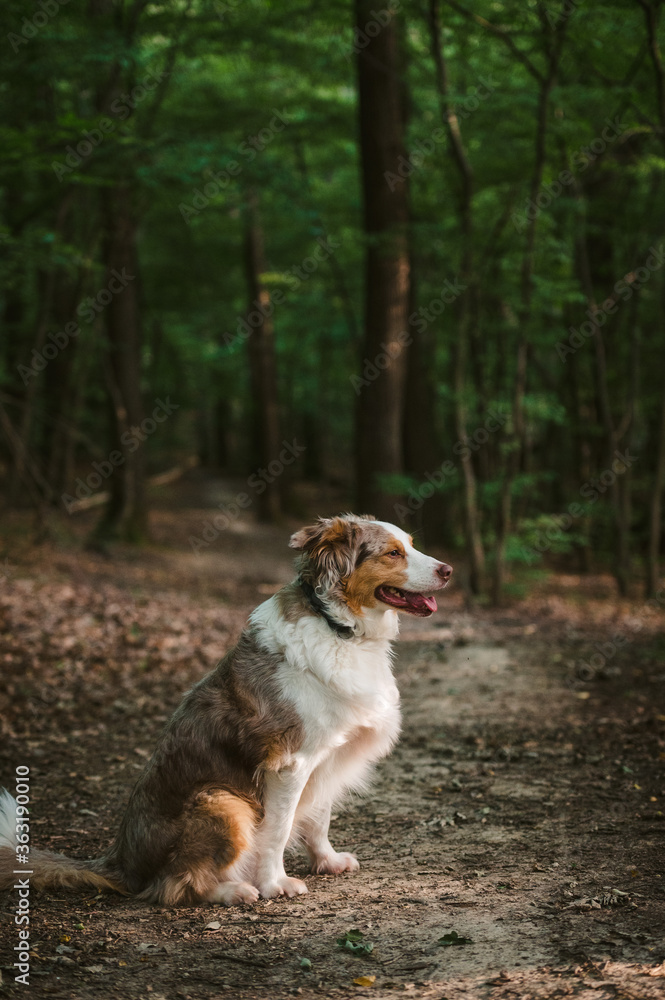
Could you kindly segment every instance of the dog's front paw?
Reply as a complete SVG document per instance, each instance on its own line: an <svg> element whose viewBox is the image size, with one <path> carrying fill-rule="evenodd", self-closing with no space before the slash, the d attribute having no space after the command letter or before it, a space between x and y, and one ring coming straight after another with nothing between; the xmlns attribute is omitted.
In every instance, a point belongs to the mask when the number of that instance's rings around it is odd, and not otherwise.
<svg viewBox="0 0 665 1000"><path fill-rule="evenodd" d="M349 852L342 852L340 853L333 853L324 856L316 860L311 868L314 874L339 874L347 871L352 872L357 871L360 867L357 858Z"/></svg>
<svg viewBox="0 0 665 1000"><path fill-rule="evenodd" d="M307 893L308 889L304 882L298 879L286 876L277 879L264 882L260 884L259 889L260 896L265 899L281 896L293 897L298 895Z"/></svg>

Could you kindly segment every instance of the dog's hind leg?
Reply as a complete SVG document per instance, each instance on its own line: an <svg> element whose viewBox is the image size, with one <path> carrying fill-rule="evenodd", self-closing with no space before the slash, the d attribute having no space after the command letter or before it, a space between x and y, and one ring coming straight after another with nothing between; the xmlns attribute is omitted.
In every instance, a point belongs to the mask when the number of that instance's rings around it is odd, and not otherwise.
<svg viewBox="0 0 665 1000"><path fill-rule="evenodd" d="M169 870L162 873L163 886L160 892L161 901L166 902L194 905L201 902L218 902L227 905L243 902L255 902L259 892L241 876L243 861L249 855L257 822L257 810L249 801L226 790L214 789L196 794L175 850Z"/></svg>

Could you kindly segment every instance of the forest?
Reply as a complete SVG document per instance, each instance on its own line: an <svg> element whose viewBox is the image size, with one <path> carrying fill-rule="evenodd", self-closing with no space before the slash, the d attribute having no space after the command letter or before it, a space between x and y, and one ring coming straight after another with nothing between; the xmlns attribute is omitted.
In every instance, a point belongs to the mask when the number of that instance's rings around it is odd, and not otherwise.
<svg viewBox="0 0 665 1000"><path fill-rule="evenodd" d="M665 967L662 849L665 807L665 0L2 0L0 24L0 920L0 995L95 1000L288 1000L289 996L438 1000L662 1000ZM133 790L158 769L171 789L153 828L169 831L213 785L200 776L226 754L250 775L234 808L254 809L260 836L269 810L256 788L273 767L272 744L289 749L301 726L295 703L310 684L314 652L329 679L320 715L345 704L359 729L330 734L314 712L327 751L370 736L374 709L401 715L401 734L363 793L333 805L330 852L338 867L287 851L285 882L299 881L298 895L280 895L257 880L234 898L131 895L140 883L67 879L39 850L65 855L68 872L90 873L110 849ZM364 649L342 698L336 672L353 629L331 618L308 576L294 579L294 540L323 538L315 519L355 510L412 534L415 564L436 566L439 605L392 574L367 591L357 621L376 600L414 613L384 612L397 641L351 636L348 649ZM203 708L171 755L155 749L186 693L235 664L257 604L296 636L290 592L325 635L278 702L271 695L303 650L257 653L249 686L224 697L240 720L234 738L215 727L201 744ZM385 527L363 522L355 564L344 549L334 592L348 595L348 583ZM213 850L192 833L191 850L221 865L235 828L222 808ZM8 849L56 872L47 883L36 870L8 889ZM262 743L256 769L242 758L248 733ZM215 770L220 802L234 799Z"/></svg>
<svg viewBox="0 0 665 1000"><path fill-rule="evenodd" d="M609 570L621 594L658 592L665 478L665 270L663 266L665 91L660 0L462 3L439 0L315 4L261 0L90 0L86 3L6 1L2 8L2 122L0 444L3 493L7 507L68 514L99 504L92 544L149 539L150 479L198 465L255 482L244 502L269 522L298 509L297 483L333 484L350 508L368 510L465 555L470 591L499 601L513 573L538 573L545 564ZM288 443L294 453L287 467L278 457Z"/></svg>

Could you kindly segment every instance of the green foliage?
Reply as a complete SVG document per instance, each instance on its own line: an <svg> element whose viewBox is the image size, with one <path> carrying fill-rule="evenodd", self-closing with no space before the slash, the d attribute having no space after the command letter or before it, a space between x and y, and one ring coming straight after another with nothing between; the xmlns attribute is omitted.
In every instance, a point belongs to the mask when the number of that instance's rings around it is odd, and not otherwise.
<svg viewBox="0 0 665 1000"><path fill-rule="evenodd" d="M305 436L320 459L319 474L352 489L353 423L357 397L350 379L362 369L364 235L359 166L351 5L181 0L134 6L111 0L108 16L95 20L87 4L68 4L31 33L31 10L17 0L5 0L0 16L5 48L0 74L2 163L0 167L0 306L8 334L0 352L0 390L16 426L30 391L18 373L47 333L56 333L105 285L102 193L124 177L139 223L137 272L142 302L142 390L146 402L170 390L181 406L167 439L146 442L151 467L160 467L187 452L209 453L209 437L225 437L227 467L249 471L249 422L252 406L243 323L251 307L244 264L244 207L249 189L259 190L267 265L264 286L282 299L273 309L284 434ZM566 20L560 70L548 98L542 182L532 205L539 74L546 73L554 7L514 0L482 0L468 17L458 5L441 4L444 54L448 63L450 94L474 176L471 286L475 327L462 390L468 432L483 428L488 410L513 414L519 337L529 338L523 441L517 442L512 419L472 450L483 538L492 544L504 481L519 445L522 460L510 488L514 517L505 557L517 565L553 523L542 511L556 509L609 463L599 407L595 339L589 336L563 361L556 350L588 321L588 289L581 280L580 251L585 239L591 262L590 283L598 305L660 245L665 202L663 149L657 98L641 6L617 0L576 5ZM402 4L408 153L422 155L409 177L415 315L429 314L421 337L432 396L431 453L456 467L434 490L445 495L451 534L465 545L461 445L455 430L455 362L462 298L441 299L447 284L460 280L464 248L458 208L461 182L446 138L426 146L443 122L424 7L412 1ZM645 509L655 460L654 437L662 389L663 267L657 267L642 284L632 280L602 329L614 426L630 412L632 440L641 441L640 478L631 481L635 509ZM82 328L80 344L34 379L35 413L27 443L41 467L47 468L57 421L75 429L74 464L78 467L105 453L108 429L104 315ZM604 495L583 522L553 538L547 552L564 553L579 545L612 546L612 506ZM383 479L385 491L404 494L418 488L435 469L419 467ZM526 315L522 271L534 212L533 264ZM56 368L71 359L74 391L59 395ZM103 92L115 81L121 94L115 109L103 109ZM334 251L309 271L315 248L329 238ZM619 132L602 139L608 122L620 122ZM639 381L639 406L630 401L633 380Z"/></svg>

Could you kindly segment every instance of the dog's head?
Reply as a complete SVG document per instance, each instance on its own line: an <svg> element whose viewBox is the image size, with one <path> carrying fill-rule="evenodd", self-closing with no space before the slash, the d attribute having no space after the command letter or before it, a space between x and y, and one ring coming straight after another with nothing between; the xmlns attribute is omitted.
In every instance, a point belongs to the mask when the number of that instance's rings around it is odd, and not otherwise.
<svg viewBox="0 0 665 1000"><path fill-rule="evenodd" d="M389 523L376 520L370 516L345 515L332 518L320 518L316 524L301 529L291 536L290 546L302 553L299 563L301 577L313 586L318 595L324 599L342 601L353 615L361 617L365 610L384 605L396 610L426 618L437 610L437 605L432 593L445 587L452 574L452 568L445 563L416 551L412 538L401 529Z"/></svg>

